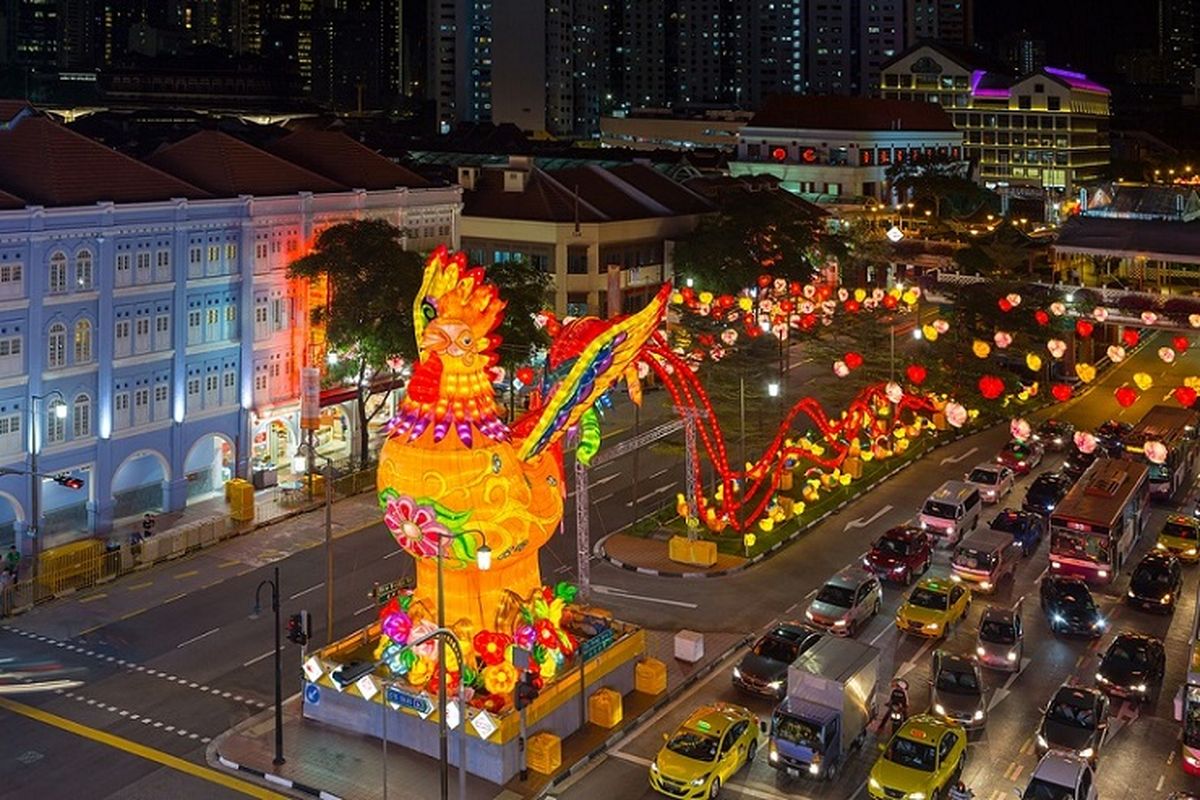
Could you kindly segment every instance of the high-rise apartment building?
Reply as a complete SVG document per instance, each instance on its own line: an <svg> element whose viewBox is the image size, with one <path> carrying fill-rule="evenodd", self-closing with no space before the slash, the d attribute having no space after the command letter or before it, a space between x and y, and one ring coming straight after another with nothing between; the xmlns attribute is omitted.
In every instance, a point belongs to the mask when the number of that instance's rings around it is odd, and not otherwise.
<svg viewBox="0 0 1200 800"><path fill-rule="evenodd" d="M974 8L974 0L908 0L906 11L906 22L907 42L912 43L929 40L936 40L955 45L970 46L974 44L973 14Z"/></svg>
<svg viewBox="0 0 1200 800"><path fill-rule="evenodd" d="M1197 66L1196 37L1196 12L1194 0L1157 0L1157 52L1162 64L1163 78L1170 85L1189 89L1194 86Z"/></svg>
<svg viewBox="0 0 1200 800"><path fill-rule="evenodd" d="M865 3L854 0L829 0L829 2L809 2L805 35L807 67L806 88L808 93L849 95L874 93L878 88L880 66L905 48L905 12L903 0L881 0Z"/></svg>
<svg viewBox="0 0 1200 800"><path fill-rule="evenodd" d="M1014 67L1019 74L1028 74L1046 65L1046 45L1044 40L1035 38L1027 31L1022 30L1005 37L1001 43L1001 54L1006 61Z"/></svg>

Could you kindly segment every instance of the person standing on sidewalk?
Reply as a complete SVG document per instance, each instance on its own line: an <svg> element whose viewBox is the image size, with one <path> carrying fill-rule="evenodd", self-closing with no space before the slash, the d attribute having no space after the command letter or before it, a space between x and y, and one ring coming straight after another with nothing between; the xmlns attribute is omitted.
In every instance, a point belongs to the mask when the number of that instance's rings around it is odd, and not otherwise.
<svg viewBox="0 0 1200 800"><path fill-rule="evenodd" d="M5 556L4 570L9 576L15 583L19 576L19 569L22 556L14 544L9 549Z"/></svg>
<svg viewBox="0 0 1200 800"><path fill-rule="evenodd" d="M153 530L156 524L156 519L152 513L147 512L144 515L142 522L142 532L143 538L150 538L153 534Z"/></svg>

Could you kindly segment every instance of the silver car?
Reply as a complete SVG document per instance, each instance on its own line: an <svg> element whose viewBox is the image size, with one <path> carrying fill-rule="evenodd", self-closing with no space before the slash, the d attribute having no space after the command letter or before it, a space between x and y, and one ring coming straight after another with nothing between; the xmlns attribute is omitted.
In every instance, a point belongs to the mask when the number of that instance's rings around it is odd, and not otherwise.
<svg viewBox="0 0 1200 800"><path fill-rule="evenodd" d="M979 489L981 499L985 504L997 503L1013 490L1015 483L1015 476L1012 469L1001 464L986 462L977 465L968 473L964 477L964 481L975 486Z"/></svg>
<svg viewBox="0 0 1200 800"><path fill-rule="evenodd" d="M940 650L934 654L931 684L931 708L934 715L968 730L981 729L986 723L987 707L982 676L978 661L972 656L953 655Z"/></svg>
<svg viewBox="0 0 1200 800"><path fill-rule="evenodd" d="M1023 655L1023 629L1019 605L1012 609L989 606L983 611L977 636L976 655L982 665L997 670L1012 672L1019 671Z"/></svg>
<svg viewBox="0 0 1200 800"><path fill-rule="evenodd" d="M879 612L882 602L882 587L876 576L856 566L852 566L844 569L828 580L815 596L805 613L806 619L812 624L839 636L854 636L860 628Z"/></svg>

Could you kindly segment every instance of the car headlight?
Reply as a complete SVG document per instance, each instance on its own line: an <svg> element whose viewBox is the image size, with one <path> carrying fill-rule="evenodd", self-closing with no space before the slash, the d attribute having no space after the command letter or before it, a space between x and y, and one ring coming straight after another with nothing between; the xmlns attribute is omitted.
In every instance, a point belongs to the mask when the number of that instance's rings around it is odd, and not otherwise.
<svg viewBox="0 0 1200 800"><path fill-rule="evenodd" d="M1011 662L1015 662L1017 658L1017 650L1010 650L1006 656L1007 660Z"/></svg>
<svg viewBox="0 0 1200 800"><path fill-rule="evenodd" d="M987 590L991 588L991 583L988 581L982 581L980 584L980 589Z"/></svg>
<svg viewBox="0 0 1200 800"><path fill-rule="evenodd" d="M1091 624L1094 629L1102 630L1106 628L1106 621L1102 619L1098 619Z"/></svg>
<svg viewBox="0 0 1200 800"><path fill-rule="evenodd" d="M905 569L905 565L901 564L894 567L893 570L894 573L902 573Z"/></svg>
<svg viewBox="0 0 1200 800"><path fill-rule="evenodd" d="M696 778L691 781L691 785L696 786L701 786L708 780L709 776L707 775L703 775Z"/></svg>
<svg viewBox="0 0 1200 800"><path fill-rule="evenodd" d="M956 573L950 575L952 582L958 583L962 581L961 576Z"/></svg>
<svg viewBox="0 0 1200 800"><path fill-rule="evenodd" d="M1143 683L1135 685L1134 690L1140 693L1145 693L1147 690L1147 684Z"/></svg>
<svg viewBox="0 0 1200 800"><path fill-rule="evenodd" d="M1095 678L1098 683L1107 683L1108 681L1106 677L1098 671L1095 675Z"/></svg>
<svg viewBox="0 0 1200 800"><path fill-rule="evenodd" d="M845 627L848 623L846 619L839 619L834 622L834 627Z"/></svg>
<svg viewBox="0 0 1200 800"><path fill-rule="evenodd" d="M1155 549L1164 551L1168 549L1167 548L1166 545L1161 542L1156 542L1155 547Z"/></svg>
<svg viewBox="0 0 1200 800"><path fill-rule="evenodd" d="M1131 589L1127 591L1127 596L1131 598L1135 598L1136 596L1133 590Z"/></svg>
<svg viewBox="0 0 1200 800"><path fill-rule="evenodd" d="M1053 441L1055 445L1062 445L1063 441L1062 437L1055 437Z"/></svg>
<svg viewBox="0 0 1200 800"><path fill-rule="evenodd" d="M1160 603L1165 605L1171 603L1172 596L1169 592L1161 598Z"/></svg>
<svg viewBox="0 0 1200 800"><path fill-rule="evenodd" d="M1196 555L1197 553L1197 548L1193 547L1188 549L1185 552L1186 555Z"/></svg>
<svg viewBox="0 0 1200 800"><path fill-rule="evenodd" d="M1064 617L1057 613L1053 613L1051 617L1052 622L1056 624L1065 624L1066 621Z"/></svg>
<svg viewBox="0 0 1200 800"><path fill-rule="evenodd" d="M943 705L939 703L935 703L933 707L936 714L941 715L945 715L945 709Z"/></svg>
<svg viewBox="0 0 1200 800"><path fill-rule="evenodd" d="M820 765L814 762L809 765L809 773L814 776L819 774L820 770Z"/></svg>
<svg viewBox="0 0 1200 800"><path fill-rule="evenodd" d="M932 623L928 623L924 626L926 630L930 630L934 631L938 630L940 626L939 623L933 622Z"/></svg>
<svg viewBox="0 0 1200 800"><path fill-rule="evenodd" d="M1109 574L1107 570L1097 570L1097 576L1102 579L1107 579Z"/></svg>
<svg viewBox="0 0 1200 800"><path fill-rule="evenodd" d="M1048 748L1049 746L1047 741L1042 734L1038 733L1036 738L1038 747L1043 748Z"/></svg>
<svg viewBox="0 0 1200 800"><path fill-rule="evenodd" d="M1018 462L1018 466L1021 467L1025 467L1026 465L1026 461L1022 460Z"/></svg>
<svg viewBox="0 0 1200 800"><path fill-rule="evenodd" d="M815 618L811 610L806 610L805 613L806 618L811 621Z"/></svg>
<svg viewBox="0 0 1200 800"><path fill-rule="evenodd" d="M919 523L920 528L923 530L927 529L927 523L923 520L922 519Z"/></svg>
<svg viewBox="0 0 1200 800"><path fill-rule="evenodd" d="M917 791L919 792L912 792L907 795L907 800L925 800L926 796L924 792Z"/></svg>
<svg viewBox="0 0 1200 800"><path fill-rule="evenodd" d="M980 721L984 719L984 710L980 709L974 713L974 721Z"/></svg>
<svg viewBox="0 0 1200 800"><path fill-rule="evenodd" d="M1086 759L1090 759L1095 753L1094 748L1091 747L1087 747L1079 751L1078 755L1082 758Z"/></svg>
<svg viewBox="0 0 1200 800"><path fill-rule="evenodd" d="M776 680L768 683L767 688L774 690L778 690L784 686L784 680Z"/></svg>
<svg viewBox="0 0 1200 800"><path fill-rule="evenodd" d="M879 781L873 777L869 777L868 784L870 788L877 790L881 789L882 787Z"/></svg>
<svg viewBox="0 0 1200 800"><path fill-rule="evenodd" d="M977 656L983 657L986 653L984 646L977 646L976 650Z"/></svg>
<svg viewBox="0 0 1200 800"><path fill-rule="evenodd" d="M778 752L773 747L769 753L769 761L773 763L778 762L779 758Z"/></svg>
<svg viewBox="0 0 1200 800"><path fill-rule="evenodd" d="M733 669L732 674L733 678L738 679L742 678L742 674L739 668L736 665Z"/></svg>
<svg viewBox="0 0 1200 800"><path fill-rule="evenodd" d="M651 762L650 767L650 772L656 775L660 772L659 768L656 762Z"/></svg>

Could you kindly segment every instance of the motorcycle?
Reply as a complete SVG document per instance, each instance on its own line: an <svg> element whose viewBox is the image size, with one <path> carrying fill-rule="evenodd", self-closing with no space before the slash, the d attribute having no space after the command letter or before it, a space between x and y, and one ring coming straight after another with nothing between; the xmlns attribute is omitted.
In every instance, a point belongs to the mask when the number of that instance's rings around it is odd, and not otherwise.
<svg viewBox="0 0 1200 800"><path fill-rule="evenodd" d="M908 715L908 683L900 678L892 682L891 694L887 705L888 713L888 720L890 724L890 735L895 733L904 723Z"/></svg>

